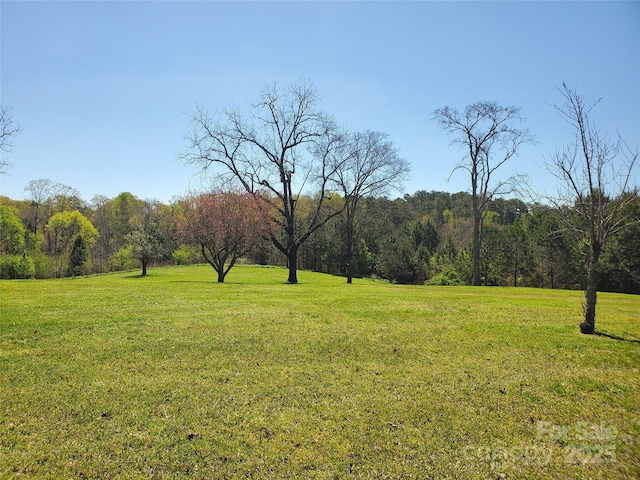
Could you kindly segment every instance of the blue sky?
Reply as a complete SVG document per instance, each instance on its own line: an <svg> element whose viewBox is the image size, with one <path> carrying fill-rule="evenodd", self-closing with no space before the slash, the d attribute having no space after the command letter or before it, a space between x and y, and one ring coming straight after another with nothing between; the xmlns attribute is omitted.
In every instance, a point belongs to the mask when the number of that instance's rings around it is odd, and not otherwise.
<svg viewBox="0 0 640 480"><path fill-rule="evenodd" d="M555 192L554 179L541 167L557 147L573 140L571 130L549 104L562 102L556 87L564 81L592 101L604 97L592 116L598 127L614 136L618 130L633 148L640 143L640 2L182 2L176 1L36 2L0 1L1 40L0 103L13 108L13 119L23 127L8 158L14 166L1 179L1 194L17 199L25 198L24 187L30 180L45 178L76 188L87 202L96 194L112 197L126 190L143 199L166 201L201 185L197 170L176 161L184 146L183 136L189 127L186 114L197 105L213 110L232 105L246 106L266 83L287 84L306 77L324 97L322 108L351 129L386 131L412 166L411 179L405 184L405 192L438 190L453 192L468 190L468 180L461 171L446 179L463 154L431 119L434 109L447 105L460 108L484 99L521 107L525 123L539 143L527 147L501 171L503 178L517 171L529 174L535 190Z"/></svg>

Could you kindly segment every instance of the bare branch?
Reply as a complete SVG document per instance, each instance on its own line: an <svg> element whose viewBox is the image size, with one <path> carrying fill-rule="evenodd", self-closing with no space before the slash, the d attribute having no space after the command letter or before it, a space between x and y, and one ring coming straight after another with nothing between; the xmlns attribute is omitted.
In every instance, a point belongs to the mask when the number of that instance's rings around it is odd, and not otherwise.
<svg viewBox="0 0 640 480"><path fill-rule="evenodd" d="M11 115L11 107L0 106L0 174L5 174L10 166L10 164L5 155L12 151L14 138L22 129L21 127L15 124Z"/></svg>
<svg viewBox="0 0 640 480"><path fill-rule="evenodd" d="M275 245L289 257L290 269L290 281L295 282L295 256L300 245L315 230L327 222L328 218L323 208L324 198L331 193L327 191L329 178L336 173L329 165L321 147L331 137L337 135L338 129L334 121L317 107L319 97L314 87L308 82L303 81L280 90L275 84L266 86L260 93L259 99L251 104L251 110L247 115L229 108L214 116L208 114L199 109L190 116L192 129L185 137L188 152L180 157L184 162L200 166L203 171L212 166L219 167L220 175L234 178L250 193L269 205L270 223L284 231L285 241L277 240L275 234L271 235ZM318 191L319 199L310 220L302 230L296 225L297 205L298 197L306 190Z"/></svg>
<svg viewBox="0 0 640 480"><path fill-rule="evenodd" d="M585 320L580 326L582 333L594 333L597 283L597 270L602 249L609 236L628 226L632 221L625 212L627 207L637 197L637 187L633 184L633 171L638 155L638 150L632 151L620 136L614 141L595 127L590 116L595 106L599 104L601 99L589 105L577 91L563 83L561 88L557 88L563 98L562 105L552 105L559 114L574 130L574 143L556 151L546 168L560 181L561 192L555 202L565 209L567 205L572 206L577 221L568 221L569 226L576 231L588 242L590 253L587 263L587 273L585 299Z"/></svg>

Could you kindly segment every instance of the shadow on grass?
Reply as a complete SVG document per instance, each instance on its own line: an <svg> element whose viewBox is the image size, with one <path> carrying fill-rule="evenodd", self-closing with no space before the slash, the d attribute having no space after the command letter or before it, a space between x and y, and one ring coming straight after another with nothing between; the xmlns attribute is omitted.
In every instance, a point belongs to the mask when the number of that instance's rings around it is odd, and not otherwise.
<svg viewBox="0 0 640 480"><path fill-rule="evenodd" d="M618 335L608 333L600 331L596 331L594 334L598 336L606 337L614 340L627 342L640 344L640 339L630 338L623 337Z"/></svg>
<svg viewBox="0 0 640 480"><path fill-rule="evenodd" d="M267 281L263 282L257 281L246 282L238 281L230 280L232 281L226 280L221 283L216 280L209 281L199 280L170 280L169 283L201 284L214 285L242 285L246 286L251 285L300 285L300 283L295 284L291 284L287 282L273 282ZM133 277L127 277L130 278L135 278Z"/></svg>
<svg viewBox="0 0 640 480"><path fill-rule="evenodd" d="M157 275L156 275L148 273L147 274L143 276L143 275L139 273L137 274L127 275L122 277L122 278L129 279L134 279L153 278L159 276Z"/></svg>

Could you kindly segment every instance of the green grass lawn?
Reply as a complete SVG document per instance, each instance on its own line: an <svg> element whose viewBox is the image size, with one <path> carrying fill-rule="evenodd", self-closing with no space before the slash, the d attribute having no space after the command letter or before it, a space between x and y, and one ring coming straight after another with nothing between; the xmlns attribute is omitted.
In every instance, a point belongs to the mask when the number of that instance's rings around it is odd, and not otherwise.
<svg viewBox="0 0 640 480"><path fill-rule="evenodd" d="M351 286L342 278L300 271L298 285L286 285L284 269L241 266L232 269L225 284L217 284L213 269L207 266L150 269L150 276L141 278L134 272L62 280L0 281L0 478L248 478L640 478L640 296L599 294L597 329L604 334L589 337L577 333L583 305L581 292L516 288L398 286L357 278Z"/></svg>

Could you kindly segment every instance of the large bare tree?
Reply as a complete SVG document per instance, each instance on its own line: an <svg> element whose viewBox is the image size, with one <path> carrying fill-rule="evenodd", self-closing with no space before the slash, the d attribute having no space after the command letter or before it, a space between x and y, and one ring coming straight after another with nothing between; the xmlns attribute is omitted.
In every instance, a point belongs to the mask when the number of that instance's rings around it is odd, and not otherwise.
<svg viewBox="0 0 640 480"><path fill-rule="evenodd" d="M591 118L591 112L601 99L589 104L575 89L564 84L558 89L563 98L562 104L554 105L555 109L573 129L575 135L573 143L556 150L546 168L560 181L561 194L554 201L566 211L567 204L573 206L572 215L565 215L568 224L588 245L584 316L584 320L580 325L581 333L593 334L595 330L597 291L597 271L603 247L609 236L638 221L625 215L626 207L637 198L637 186L632 184L633 178L632 174L638 158L638 148L632 151L620 136L614 140L596 128Z"/></svg>
<svg viewBox="0 0 640 480"><path fill-rule="evenodd" d="M452 171L463 170L469 173L471 182L473 228L472 247L472 260L473 264L472 285L481 285L481 247L483 236L483 222L492 199L497 196L513 193L522 177L514 174L505 180L496 179L496 171L518 153L518 149L524 144L534 142L527 128L517 128L522 121L519 107L505 107L493 102L483 101L468 106L462 111L446 106L435 111L432 117L442 129L453 137L452 144L461 145L465 151L465 155Z"/></svg>
<svg viewBox="0 0 640 480"><path fill-rule="evenodd" d="M219 177L238 182L250 193L263 202L265 215L271 227L269 235L273 243L287 258L289 271L288 283L297 283L297 255L299 248L311 234L341 212L327 207L326 199L330 197L329 182L341 164L335 162L335 153L345 142L340 130L333 119L318 109L319 94L309 82L302 81L281 89L274 84L263 89L258 100L252 104L249 114L230 108L213 115L201 109L191 115L192 130L186 135L187 153L182 156L183 161L197 165L204 170L214 166ZM299 222L298 199L305 192L312 192L316 200L311 212L305 212L306 222Z"/></svg>
<svg viewBox="0 0 640 480"><path fill-rule="evenodd" d="M404 181L407 177L410 169L409 161L399 156L398 150L388 138L388 134L375 131L353 132L349 137L349 141L344 144L344 152L339 154L337 160L340 164L336 171L336 188L343 196L345 204L344 212L345 228L345 243L347 254L347 283L352 283L354 251L359 239L361 224L358 217L360 201L367 196L382 195L392 190L400 190Z"/></svg>
<svg viewBox="0 0 640 480"><path fill-rule="evenodd" d="M15 124L11 115L11 107L0 106L0 174L6 174L10 164L5 155L12 151L11 150L13 146L13 140L15 136L21 129L20 127Z"/></svg>

